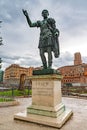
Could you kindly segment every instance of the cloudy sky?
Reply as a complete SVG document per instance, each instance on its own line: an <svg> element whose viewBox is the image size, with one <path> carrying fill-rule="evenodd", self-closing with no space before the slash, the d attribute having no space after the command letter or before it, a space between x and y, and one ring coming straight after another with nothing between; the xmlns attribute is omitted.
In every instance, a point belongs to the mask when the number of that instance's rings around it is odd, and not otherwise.
<svg viewBox="0 0 87 130"><path fill-rule="evenodd" d="M0 20L4 21L1 23L0 34L3 38L3 41L4 45L0 47L0 57L1 57L3 61L2 68L3 70L11 64L15 64L13 63L19 64L19 65L28 67L31 66L37 67L42 65L39 54L38 46L39 36L40 31L39 28L29 28L29 27L26 21L25 17L22 12L22 8L27 10L32 21L33 22L34 22L38 20L42 20L42 18L41 13L43 9L48 9L49 11L50 17L54 18L56 21L56 25L60 32L59 43L60 41L60 57L56 59L53 56L53 67L57 67L68 65L72 65L73 63L73 57L75 52L81 52L83 62L87 63L87 0L0 0Z"/></svg>

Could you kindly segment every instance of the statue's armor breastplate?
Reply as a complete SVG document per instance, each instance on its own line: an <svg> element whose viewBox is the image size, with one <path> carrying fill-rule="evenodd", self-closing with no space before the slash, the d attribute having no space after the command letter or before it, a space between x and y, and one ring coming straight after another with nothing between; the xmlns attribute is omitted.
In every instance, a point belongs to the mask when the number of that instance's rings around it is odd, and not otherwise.
<svg viewBox="0 0 87 130"><path fill-rule="evenodd" d="M41 23L40 31L41 29L40 35L40 39L43 40L49 37L50 36L52 36L52 32L50 31L49 26L47 22L47 20L43 20Z"/></svg>

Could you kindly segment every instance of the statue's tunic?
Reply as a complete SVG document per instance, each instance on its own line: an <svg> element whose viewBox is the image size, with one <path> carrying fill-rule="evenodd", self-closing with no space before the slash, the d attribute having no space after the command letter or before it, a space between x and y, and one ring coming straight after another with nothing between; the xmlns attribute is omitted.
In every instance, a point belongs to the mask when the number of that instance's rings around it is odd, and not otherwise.
<svg viewBox="0 0 87 130"><path fill-rule="evenodd" d="M56 58L59 56L59 45L58 38L57 38L59 34L59 30L57 28L56 30L55 20L52 18L49 18L45 19L41 21L36 21L38 22L33 23L33 26L40 27L40 35L38 48L41 49L41 48L44 49L44 52L47 52L47 47L51 47L52 52L53 51Z"/></svg>

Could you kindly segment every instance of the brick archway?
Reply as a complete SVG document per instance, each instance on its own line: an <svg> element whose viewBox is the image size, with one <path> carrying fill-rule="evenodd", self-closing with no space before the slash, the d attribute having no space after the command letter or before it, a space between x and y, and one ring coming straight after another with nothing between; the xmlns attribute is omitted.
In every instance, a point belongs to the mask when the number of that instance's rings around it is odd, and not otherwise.
<svg viewBox="0 0 87 130"><path fill-rule="evenodd" d="M25 85L26 74L21 74L20 77L19 90L24 90L24 86L25 88L24 84Z"/></svg>

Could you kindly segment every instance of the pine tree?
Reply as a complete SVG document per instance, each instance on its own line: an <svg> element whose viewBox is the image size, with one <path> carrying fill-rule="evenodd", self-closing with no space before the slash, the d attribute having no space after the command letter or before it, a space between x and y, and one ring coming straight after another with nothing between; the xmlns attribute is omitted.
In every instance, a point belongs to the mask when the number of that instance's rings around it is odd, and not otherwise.
<svg viewBox="0 0 87 130"><path fill-rule="evenodd" d="M0 45L3 45L2 41L3 41L1 36L0 37ZM1 24L3 22L1 21L0 21ZM0 27L1 29L1 25ZM1 34L1 31L0 33Z"/></svg>
<svg viewBox="0 0 87 130"><path fill-rule="evenodd" d="M3 45L2 41L3 41L1 36L0 37L0 46ZM1 68L2 59L0 57L0 70ZM1 21L0 21L1 24L3 22ZM0 27L1 29L1 25ZM0 33L1 34L1 31Z"/></svg>

